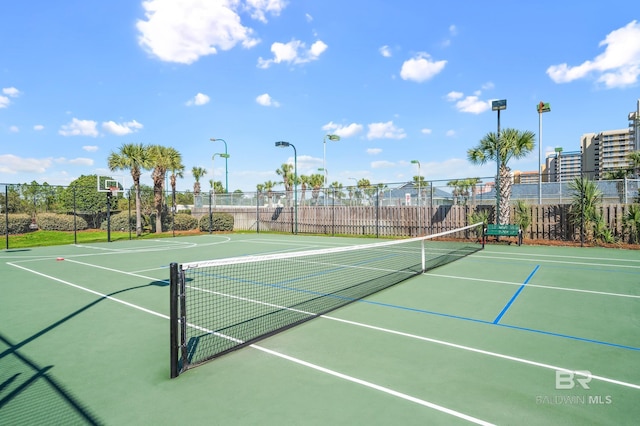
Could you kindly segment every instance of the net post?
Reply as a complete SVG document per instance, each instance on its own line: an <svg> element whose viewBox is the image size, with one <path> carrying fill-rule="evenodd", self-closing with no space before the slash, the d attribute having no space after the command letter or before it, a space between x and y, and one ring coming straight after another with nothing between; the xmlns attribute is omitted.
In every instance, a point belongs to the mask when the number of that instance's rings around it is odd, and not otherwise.
<svg viewBox="0 0 640 426"><path fill-rule="evenodd" d="M170 348L171 352L170 357L170 377L174 378L179 375L178 364L179 360L178 355L179 346L178 339L178 324L179 320L178 315L178 303L179 271L179 265L176 263L171 263L170 266Z"/></svg>
<svg viewBox="0 0 640 426"><path fill-rule="evenodd" d="M482 241L482 249L486 248L485 247L486 235L486 228L483 222L482 227L482 232L481 237Z"/></svg>
<svg viewBox="0 0 640 426"><path fill-rule="evenodd" d="M425 239L422 239L421 242L421 272L424 273L426 272L426 262L425 243Z"/></svg>

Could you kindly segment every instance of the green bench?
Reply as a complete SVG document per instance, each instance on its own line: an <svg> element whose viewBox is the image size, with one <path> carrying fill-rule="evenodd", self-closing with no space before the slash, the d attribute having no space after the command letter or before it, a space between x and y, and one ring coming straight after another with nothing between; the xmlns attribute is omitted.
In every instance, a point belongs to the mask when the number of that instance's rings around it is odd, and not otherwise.
<svg viewBox="0 0 640 426"><path fill-rule="evenodd" d="M488 224L484 231L483 245L487 236L495 236L497 240L501 236L510 237L514 236L518 237L517 241L519 247L522 243L523 234L518 224Z"/></svg>

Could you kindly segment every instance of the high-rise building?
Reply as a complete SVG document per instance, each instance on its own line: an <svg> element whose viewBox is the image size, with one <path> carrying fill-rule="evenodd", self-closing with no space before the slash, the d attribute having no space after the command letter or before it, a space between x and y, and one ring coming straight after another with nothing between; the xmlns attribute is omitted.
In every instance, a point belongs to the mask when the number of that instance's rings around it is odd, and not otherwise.
<svg viewBox="0 0 640 426"><path fill-rule="evenodd" d="M582 168L582 153L579 151L575 151L563 152L561 149L557 150L555 155L548 156L546 159L546 165L545 169L547 172L549 182L567 182L581 176Z"/></svg>
<svg viewBox="0 0 640 426"><path fill-rule="evenodd" d="M630 163L626 155L635 150L634 132L628 128L626 129L604 131L597 134L584 134L581 138L581 150L583 154L582 163L582 167L588 177L598 180L604 178L608 173L612 173L617 170L629 167Z"/></svg>

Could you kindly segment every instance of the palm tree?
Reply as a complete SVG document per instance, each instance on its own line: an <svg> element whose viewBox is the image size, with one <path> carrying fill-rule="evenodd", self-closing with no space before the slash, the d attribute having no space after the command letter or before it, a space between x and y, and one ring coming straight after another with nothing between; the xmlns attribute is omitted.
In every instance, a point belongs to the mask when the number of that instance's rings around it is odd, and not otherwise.
<svg viewBox="0 0 640 426"><path fill-rule="evenodd" d="M279 184L279 183L269 180L264 183L263 186L264 191L267 193L268 202L269 207L272 207L272 196L273 188Z"/></svg>
<svg viewBox="0 0 640 426"><path fill-rule="evenodd" d="M112 152L108 158L108 166L111 171L120 170L130 170L134 186L135 196L136 222L136 236L142 235L141 195L140 190L140 177L143 170L150 168L150 162L147 148L142 144L123 144L119 149L118 153Z"/></svg>
<svg viewBox="0 0 640 426"><path fill-rule="evenodd" d="M286 194L287 202L287 206L291 205L291 192L294 185L295 175L294 165L287 163L283 163L280 169L277 169L276 172L278 175L282 176Z"/></svg>
<svg viewBox="0 0 640 426"><path fill-rule="evenodd" d="M299 182L301 186L301 194L300 205L304 205L305 196L307 187L310 183L310 177L306 175L300 175L298 178Z"/></svg>
<svg viewBox="0 0 640 426"><path fill-rule="evenodd" d="M343 185L343 184L337 181L334 181L330 186L333 192L333 195L334 199L342 200L344 198Z"/></svg>
<svg viewBox="0 0 640 426"><path fill-rule="evenodd" d="M309 184L312 188L312 192L313 204L316 205L318 204L318 199L320 191L324 184L324 176L320 174L312 174L309 178Z"/></svg>
<svg viewBox="0 0 640 426"><path fill-rule="evenodd" d="M357 183L358 193L357 191L356 196L360 195L360 197L362 193L370 197L371 191L371 184L369 180L364 178L363 178L357 181Z"/></svg>
<svg viewBox="0 0 640 426"><path fill-rule="evenodd" d="M601 215L599 211L599 207L602 201L602 193L595 182L584 177L578 177L569 183L569 187L573 192L572 202L570 206L570 219L573 224L581 229L581 233L584 235L585 231L594 230L593 234L588 234L586 238L590 239L596 236L597 226L598 222L601 222Z"/></svg>
<svg viewBox="0 0 640 426"><path fill-rule="evenodd" d="M165 176L168 170L177 169L182 165L181 154L174 148L157 145L152 145L148 147L150 159L153 169L152 175L154 192L154 202L156 214L156 233L162 232L162 217L164 193Z"/></svg>
<svg viewBox="0 0 640 426"><path fill-rule="evenodd" d="M630 152L627 156L627 157L631 164L630 165L630 169L631 169L633 174L634 174L638 177L640 177L640 150Z"/></svg>
<svg viewBox="0 0 640 426"><path fill-rule="evenodd" d="M530 131L521 131L511 128L506 128L500 135L499 146L498 143L498 138L496 133L491 132L484 136L477 146L468 150L467 155L470 162L476 165L482 165L489 161L496 161L499 157L500 163L500 169L495 181L499 183L499 202L498 211L495 217L499 218L499 223L509 223L510 204L511 190L512 192L510 167L506 166L511 158L517 159L526 157L533 149L535 145L535 134Z"/></svg>
<svg viewBox="0 0 640 426"><path fill-rule="evenodd" d="M171 173L170 178L170 182L172 193L172 211L175 212L176 210L176 181L178 177L183 179L184 175L184 170L185 168L180 159L180 164L174 164L170 169Z"/></svg>
<svg viewBox="0 0 640 426"><path fill-rule="evenodd" d="M194 197L196 197L200 194L201 190L200 180L207 172L205 168L199 167L194 166L192 169L192 174L195 180L193 188Z"/></svg>
<svg viewBox="0 0 640 426"><path fill-rule="evenodd" d="M257 201L258 205L260 205L262 196L262 192L264 191L264 184L257 184L256 187L257 195L256 193Z"/></svg>

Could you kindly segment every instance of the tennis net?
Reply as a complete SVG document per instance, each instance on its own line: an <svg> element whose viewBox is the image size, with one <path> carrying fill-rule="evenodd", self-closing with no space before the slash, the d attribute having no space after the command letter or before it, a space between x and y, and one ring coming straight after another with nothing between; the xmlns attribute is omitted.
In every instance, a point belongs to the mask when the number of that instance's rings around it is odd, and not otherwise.
<svg viewBox="0 0 640 426"><path fill-rule="evenodd" d="M434 268L448 263L480 250L483 246L472 238L479 224L424 237L324 249L256 256L247 256L171 265L171 377L175 377L191 367L328 312Z"/></svg>

